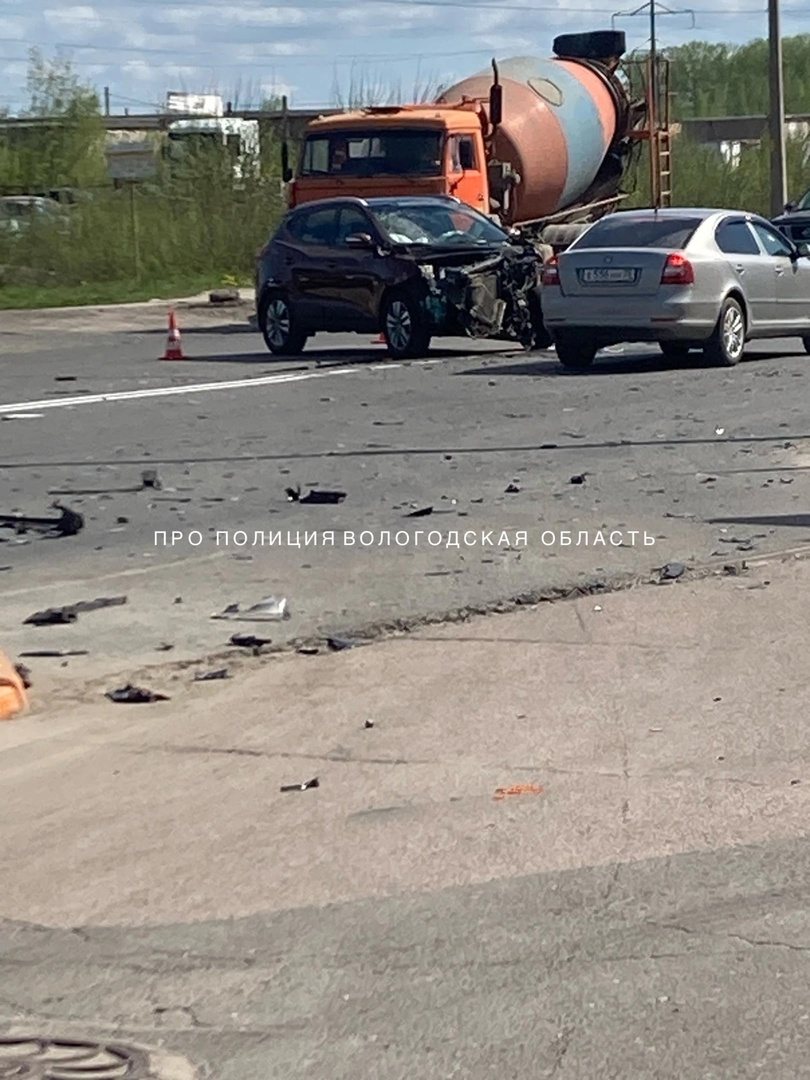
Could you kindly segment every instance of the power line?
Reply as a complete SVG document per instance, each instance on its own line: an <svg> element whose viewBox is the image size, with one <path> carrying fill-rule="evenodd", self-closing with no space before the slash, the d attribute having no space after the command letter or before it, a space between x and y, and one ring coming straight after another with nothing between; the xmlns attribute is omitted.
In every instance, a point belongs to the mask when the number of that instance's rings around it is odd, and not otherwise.
<svg viewBox="0 0 810 1080"><path fill-rule="evenodd" d="M525 12L592 14L611 15L615 9L609 8L577 7L560 4L501 4L492 0L398 0L355 0L359 4L366 3L369 7L384 4L405 7L463 8L470 10L511 10ZM165 0L139 0L139 7L193 7L201 11L209 9L221 10L221 4L200 2L196 0ZM756 8L741 9L717 8L696 10L696 15L706 14L732 16L751 14L766 14L768 7L761 5ZM300 10L334 9L334 0L299 0L295 7ZM255 12L262 15L268 9L261 5L242 4L239 9L243 12ZM285 7L278 5L269 9L283 13ZM107 16L119 22L119 16ZM795 8L797 14L803 13L803 9ZM95 21L100 16L94 15L91 21Z"/></svg>

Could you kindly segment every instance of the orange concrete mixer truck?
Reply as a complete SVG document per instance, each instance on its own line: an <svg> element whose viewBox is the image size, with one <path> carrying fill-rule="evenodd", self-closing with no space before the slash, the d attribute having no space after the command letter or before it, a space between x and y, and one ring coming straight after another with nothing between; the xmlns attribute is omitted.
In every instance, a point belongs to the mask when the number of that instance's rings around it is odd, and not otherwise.
<svg viewBox="0 0 810 1080"><path fill-rule="evenodd" d="M552 59L521 57L501 61L444 91L434 104L370 108L319 118L308 125L296 169L292 169L286 143L281 155L290 206L334 196L451 195L493 217L508 227L518 226L535 241L558 250L569 245L591 221L614 208L620 200L627 162L646 115L644 102L634 102L617 69L626 46L622 32L600 31L557 37Z"/></svg>

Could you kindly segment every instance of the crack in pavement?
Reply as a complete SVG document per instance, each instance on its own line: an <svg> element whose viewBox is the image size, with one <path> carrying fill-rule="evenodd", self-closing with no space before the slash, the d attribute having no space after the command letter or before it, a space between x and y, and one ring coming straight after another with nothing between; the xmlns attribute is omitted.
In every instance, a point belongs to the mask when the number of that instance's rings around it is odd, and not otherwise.
<svg viewBox="0 0 810 1080"><path fill-rule="evenodd" d="M298 752L274 751L235 747L216 747L178 745L174 746L121 746L137 754L162 753L182 755L229 755L271 760L291 760L368 765L456 767L466 759L455 759L358 757L345 753L329 753L321 754ZM568 769L551 765L499 763L474 761L469 763L481 769L509 772L544 773L563 776L621 780L626 783L633 781L659 781L668 777L688 780L692 782L732 784L757 788L766 788L766 782L746 778L719 776L702 776L670 774L664 772L632 774L624 766L620 772L582 769Z"/></svg>
<svg viewBox="0 0 810 1080"><path fill-rule="evenodd" d="M669 923L669 924L646 921L646 925L661 930L673 930L691 936L705 936L715 938L723 938L733 941L737 941L747 945L752 948L778 948L801 953L810 953L810 945L799 945L791 943L764 939L749 938L740 934L704 929L691 928L680 924Z"/></svg>

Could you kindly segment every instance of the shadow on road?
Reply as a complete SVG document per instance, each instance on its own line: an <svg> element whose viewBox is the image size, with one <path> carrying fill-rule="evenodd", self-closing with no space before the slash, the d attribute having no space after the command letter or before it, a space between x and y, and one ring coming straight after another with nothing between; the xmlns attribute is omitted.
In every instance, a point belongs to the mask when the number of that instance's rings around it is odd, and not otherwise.
<svg viewBox="0 0 810 1080"><path fill-rule="evenodd" d="M714 519L709 519L709 524L742 524L755 526L759 525L766 526L797 528L810 528L810 514L787 514L783 515L770 515L747 517L733 517Z"/></svg>
<svg viewBox="0 0 810 1080"><path fill-rule="evenodd" d="M600 354L592 367L581 371L573 371L562 368L553 352L544 355L530 354L531 358L524 363L474 368L456 372L455 376L536 376L563 376L582 379L595 376L640 375L679 371L715 370L719 373L730 369L716 368L707 362L701 353L690 354L685 358L674 359L665 357L659 352L623 354ZM746 365L758 362L800 358L804 353L764 352L746 355L742 363Z"/></svg>

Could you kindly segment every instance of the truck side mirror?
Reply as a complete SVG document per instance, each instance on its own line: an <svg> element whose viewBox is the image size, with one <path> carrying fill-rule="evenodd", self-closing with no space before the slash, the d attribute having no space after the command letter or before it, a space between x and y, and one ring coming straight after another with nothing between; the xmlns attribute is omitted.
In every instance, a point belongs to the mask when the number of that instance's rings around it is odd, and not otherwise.
<svg viewBox="0 0 810 1080"><path fill-rule="evenodd" d="M796 209L796 203L791 201L785 204L785 209L784 207L786 213L793 213Z"/></svg>
<svg viewBox="0 0 810 1080"><path fill-rule="evenodd" d="M289 183L293 179L293 174L289 164L289 150L286 141L282 143L281 150L281 164L282 178L285 183Z"/></svg>

